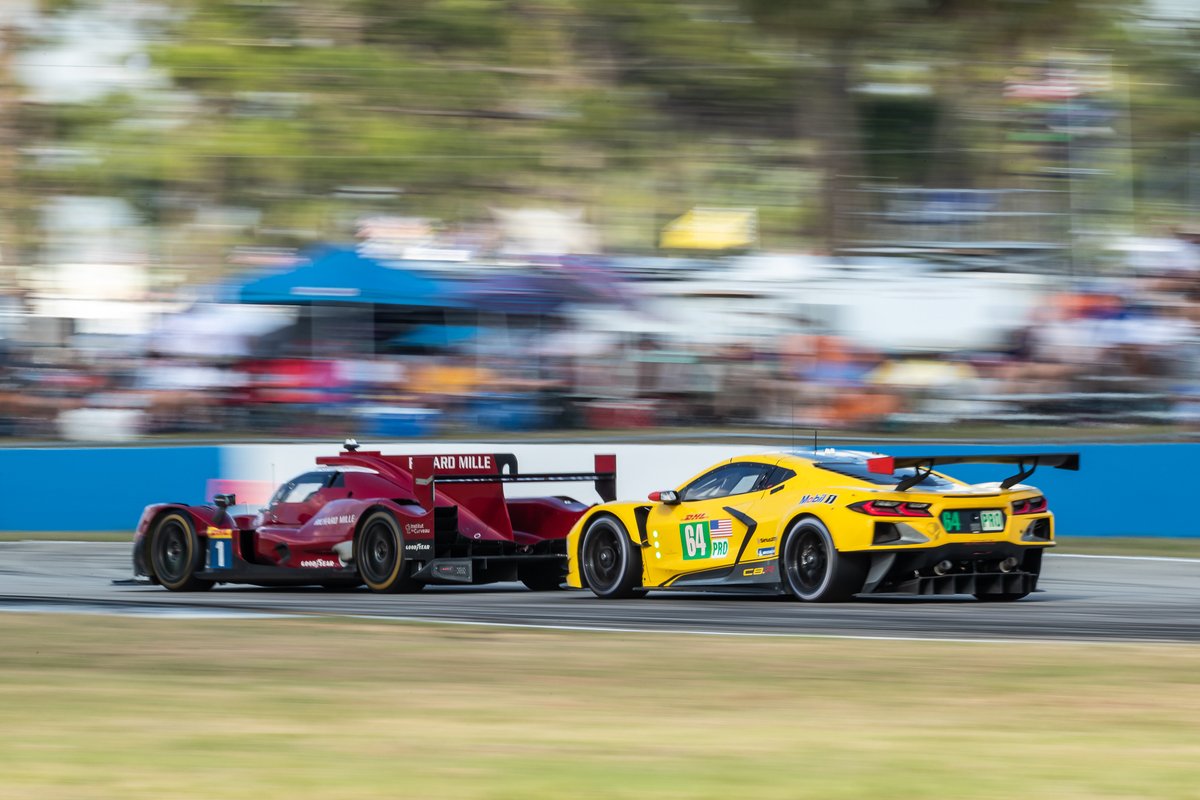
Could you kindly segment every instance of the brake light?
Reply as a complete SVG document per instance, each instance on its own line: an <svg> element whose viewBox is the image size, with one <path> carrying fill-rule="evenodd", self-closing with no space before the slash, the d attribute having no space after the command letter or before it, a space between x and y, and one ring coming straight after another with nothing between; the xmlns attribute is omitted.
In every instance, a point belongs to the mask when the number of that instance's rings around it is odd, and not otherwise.
<svg viewBox="0 0 1200 800"><path fill-rule="evenodd" d="M1047 511L1047 502L1044 496L1036 497L1012 502L1012 511L1013 515L1020 515L1037 513L1041 513Z"/></svg>
<svg viewBox="0 0 1200 800"><path fill-rule="evenodd" d="M857 512L873 516L898 517L930 517L929 503L904 502L891 500L870 500L852 504L847 507Z"/></svg>

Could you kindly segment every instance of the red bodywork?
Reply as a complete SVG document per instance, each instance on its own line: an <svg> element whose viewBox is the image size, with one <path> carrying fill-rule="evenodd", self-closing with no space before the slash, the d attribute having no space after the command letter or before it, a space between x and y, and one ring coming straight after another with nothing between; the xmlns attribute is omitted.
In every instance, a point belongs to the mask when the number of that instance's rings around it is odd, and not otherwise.
<svg viewBox="0 0 1200 800"><path fill-rule="evenodd" d="M516 578L521 573L519 559L527 556L545 559L565 551L565 536L589 505L560 496L506 499L503 488L505 482L593 481L604 500L615 496L615 456L596 456L594 473L520 475L515 457L508 454L384 455L379 452L349 451L316 460L321 467L281 486L270 504L255 515L228 515L219 507L158 504L144 508L134 539L134 572L155 578L147 550L151 533L160 518L174 511L184 512L205 548L210 537L229 540L231 558L210 555L201 576L212 581L272 585L334 582L358 576L350 558L352 543L363 519L380 509L392 515L402 531L404 556L415 572L441 559L486 558L473 572L473 583ZM316 476L323 476L328 484L307 493L307 489ZM495 565L511 562L517 566L501 569ZM303 497L288 495L297 486Z"/></svg>

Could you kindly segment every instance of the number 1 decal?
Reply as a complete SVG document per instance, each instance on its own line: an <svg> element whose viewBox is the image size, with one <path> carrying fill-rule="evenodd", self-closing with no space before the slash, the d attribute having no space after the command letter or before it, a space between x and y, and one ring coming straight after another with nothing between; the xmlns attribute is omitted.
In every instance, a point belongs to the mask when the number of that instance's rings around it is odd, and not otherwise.
<svg viewBox="0 0 1200 800"><path fill-rule="evenodd" d="M232 530L209 527L206 532L208 539L208 570L232 568Z"/></svg>

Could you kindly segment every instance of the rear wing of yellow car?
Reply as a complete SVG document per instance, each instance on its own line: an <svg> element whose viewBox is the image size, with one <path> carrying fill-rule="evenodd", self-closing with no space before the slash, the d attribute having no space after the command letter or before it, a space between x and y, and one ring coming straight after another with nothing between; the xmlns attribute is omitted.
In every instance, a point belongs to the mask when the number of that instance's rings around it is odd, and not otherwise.
<svg viewBox="0 0 1200 800"><path fill-rule="evenodd" d="M1001 488L1008 489L1031 476L1038 466L1044 466L1067 470L1078 471L1080 467L1080 453L1026 453L1022 454L955 455L925 455L896 457L884 456L867 459L868 471L878 474L894 474L897 469L914 468L914 474L900 481L895 488L899 491L905 491L921 481L930 474L935 466L951 464L1014 464L1018 466L1018 472L1000 482Z"/></svg>

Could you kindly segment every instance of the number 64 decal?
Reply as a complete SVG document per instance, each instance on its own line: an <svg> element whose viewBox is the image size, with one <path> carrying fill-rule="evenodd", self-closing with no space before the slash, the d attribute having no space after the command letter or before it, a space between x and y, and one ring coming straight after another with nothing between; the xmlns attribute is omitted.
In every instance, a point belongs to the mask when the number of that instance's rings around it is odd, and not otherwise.
<svg viewBox="0 0 1200 800"><path fill-rule="evenodd" d="M691 560L715 558L721 558L728 555L729 543L727 539L723 538L713 539L710 521L699 521L680 525L680 534L684 560Z"/></svg>

